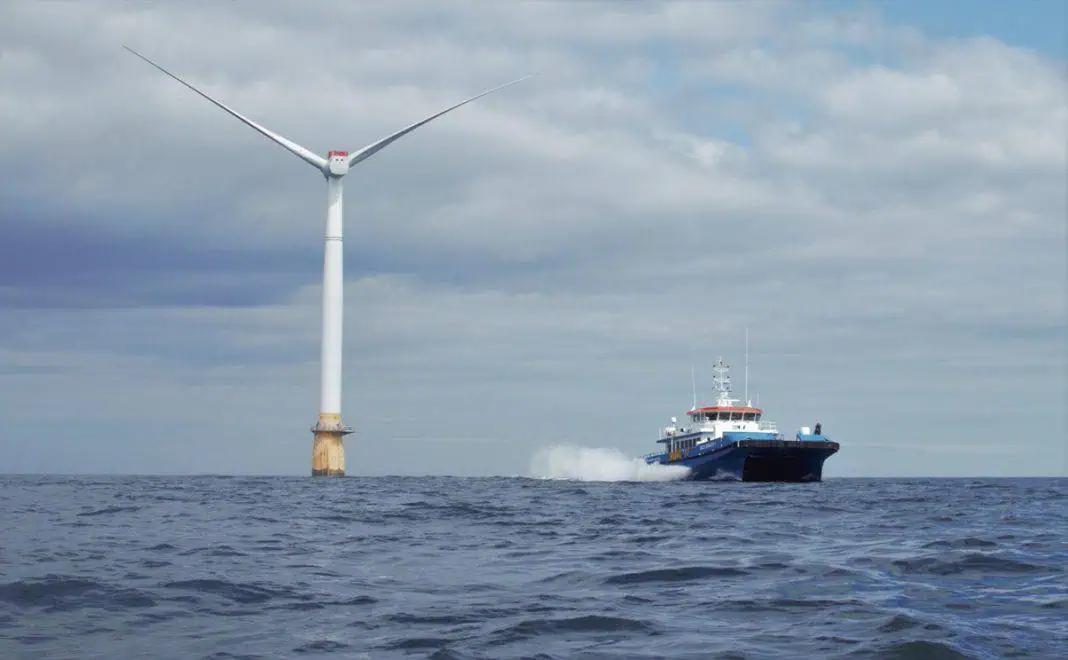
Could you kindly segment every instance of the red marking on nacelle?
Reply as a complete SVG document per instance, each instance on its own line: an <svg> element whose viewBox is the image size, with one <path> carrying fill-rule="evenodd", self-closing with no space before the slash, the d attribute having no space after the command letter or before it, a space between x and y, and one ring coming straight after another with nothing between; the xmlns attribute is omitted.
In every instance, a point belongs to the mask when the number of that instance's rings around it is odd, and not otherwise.
<svg viewBox="0 0 1068 660"><path fill-rule="evenodd" d="M333 157L337 156L339 157L343 157L347 156L349 152L345 151L329 151L328 153L328 157Z"/></svg>

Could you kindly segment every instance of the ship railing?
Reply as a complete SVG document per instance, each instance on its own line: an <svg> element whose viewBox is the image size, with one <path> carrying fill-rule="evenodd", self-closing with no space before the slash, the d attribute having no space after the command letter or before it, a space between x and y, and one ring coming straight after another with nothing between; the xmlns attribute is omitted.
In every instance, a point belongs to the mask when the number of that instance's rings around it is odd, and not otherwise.
<svg viewBox="0 0 1068 660"><path fill-rule="evenodd" d="M717 451L737 445L744 440L722 437L703 443L699 444L694 447L687 450L683 453L683 457L690 457L708 451ZM771 429L775 434L771 441L785 441L786 437L782 433L778 433L775 429L774 424L771 424ZM641 458L643 460L665 455L665 451L644 454Z"/></svg>
<svg viewBox="0 0 1068 660"><path fill-rule="evenodd" d="M770 421L764 421L762 420L758 422L758 426L759 430L764 431L773 432L777 432L777 426L776 422Z"/></svg>

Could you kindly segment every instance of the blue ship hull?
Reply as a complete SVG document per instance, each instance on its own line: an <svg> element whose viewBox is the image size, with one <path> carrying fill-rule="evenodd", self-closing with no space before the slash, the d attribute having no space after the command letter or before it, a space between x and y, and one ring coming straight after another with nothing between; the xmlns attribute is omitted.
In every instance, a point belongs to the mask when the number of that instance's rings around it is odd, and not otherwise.
<svg viewBox="0 0 1068 660"><path fill-rule="evenodd" d="M691 480L729 480L759 482L818 482L822 480L822 470L825 460L838 451L840 445L821 436L807 435L792 441L787 441L772 434L747 434L742 438L729 433L722 439L681 452L653 454L645 457L647 463L689 467Z"/></svg>

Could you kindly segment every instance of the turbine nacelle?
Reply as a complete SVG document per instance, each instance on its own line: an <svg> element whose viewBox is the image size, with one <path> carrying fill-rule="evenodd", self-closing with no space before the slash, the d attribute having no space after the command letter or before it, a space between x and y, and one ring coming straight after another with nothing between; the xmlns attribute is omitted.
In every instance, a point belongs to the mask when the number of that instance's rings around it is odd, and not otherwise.
<svg viewBox="0 0 1068 660"><path fill-rule="evenodd" d="M326 165L323 169L324 173L327 177L331 177L340 178L349 172L349 152L345 151L329 151Z"/></svg>

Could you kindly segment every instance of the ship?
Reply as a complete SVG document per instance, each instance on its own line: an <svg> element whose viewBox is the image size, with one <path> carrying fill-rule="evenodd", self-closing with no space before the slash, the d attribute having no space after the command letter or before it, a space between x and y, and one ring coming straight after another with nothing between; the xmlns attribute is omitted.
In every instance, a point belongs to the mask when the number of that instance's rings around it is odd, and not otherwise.
<svg viewBox="0 0 1068 660"><path fill-rule="evenodd" d="M688 468L687 480L727 480L751 482L818 482L822 480L824 462L839 450L839 445L823 433L822 424L816 421L814 428L802 426L791 440L777 430L776 424L763 418L764 411L747 400L742 406L740 400L731 398L729 367L720 357L713 367L714 372L713 383L717 397L714 405L698 406L695 393L693 407L687 412L688 426L679 426L676 416L671 418L671 424L661 430L657 443L663 445L661 450L643 457L646 463Z"/></svg>

